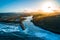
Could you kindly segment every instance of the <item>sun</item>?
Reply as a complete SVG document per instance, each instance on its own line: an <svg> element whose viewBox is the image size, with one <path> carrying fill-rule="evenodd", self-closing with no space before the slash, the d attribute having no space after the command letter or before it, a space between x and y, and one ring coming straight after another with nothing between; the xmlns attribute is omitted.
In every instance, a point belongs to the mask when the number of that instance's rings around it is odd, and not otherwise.
<svg viewBox="0 0 60 40"><path fill-rule="evenodd" d="M52 10L56 10L57 7L56 6L53 2L44 2L41 6L41 10L44 12L50 12L48 13L55 12Z"/></svg>

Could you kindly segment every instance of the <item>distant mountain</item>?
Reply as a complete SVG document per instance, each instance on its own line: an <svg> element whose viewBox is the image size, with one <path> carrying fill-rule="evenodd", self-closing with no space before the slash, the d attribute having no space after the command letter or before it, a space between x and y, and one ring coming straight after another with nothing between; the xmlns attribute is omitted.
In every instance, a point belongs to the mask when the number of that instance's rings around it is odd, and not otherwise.
<svg viewBox="0 0 60 40"><path fill-rule="evenodd" d="M21 13L0 13L0 16L12 16L15 15L13 16L21 15Z"/></svg>

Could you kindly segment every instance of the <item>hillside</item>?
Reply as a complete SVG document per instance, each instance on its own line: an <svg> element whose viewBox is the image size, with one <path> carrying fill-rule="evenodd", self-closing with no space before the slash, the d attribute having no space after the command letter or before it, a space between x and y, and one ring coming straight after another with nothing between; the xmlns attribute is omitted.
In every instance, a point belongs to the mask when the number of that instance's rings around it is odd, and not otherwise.
<svg viewBox="0 0 60 40"><path fill-rule="evenodd" d="M45 16L33 16L33 20L32 21L34 24L35 25L44 29L50 31L54 33L56 33L60 34L60 14L55 14L57 15L53 15L49 16L51 15Z"/></svg>

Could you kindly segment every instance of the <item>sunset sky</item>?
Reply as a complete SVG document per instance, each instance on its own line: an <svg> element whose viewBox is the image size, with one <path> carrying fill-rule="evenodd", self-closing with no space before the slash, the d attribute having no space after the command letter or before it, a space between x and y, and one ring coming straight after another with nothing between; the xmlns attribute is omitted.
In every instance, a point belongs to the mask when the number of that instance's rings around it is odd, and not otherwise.
<svg viewBox="0 0 60 40"><path fill-rule="evenodd" d="M20 12L26 10L39 10L41 7L42 3L46 2L44 1L49 1L47 0L0 0L0 12ZM60 8L60 0L49 0L51 1L55 1L57 3L56 6L57 4Z"/></svg>

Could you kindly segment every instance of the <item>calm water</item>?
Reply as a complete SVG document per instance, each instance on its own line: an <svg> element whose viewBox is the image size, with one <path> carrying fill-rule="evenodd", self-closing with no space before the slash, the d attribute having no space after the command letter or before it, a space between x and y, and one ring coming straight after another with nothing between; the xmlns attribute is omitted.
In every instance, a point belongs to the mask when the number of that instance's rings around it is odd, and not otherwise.
<svg viewBox="0 0 60 40"><path fill-rule="evenodd" d="M26 17L26 19L27 20L23 21L23 23L26 28L25 30L22 30L19 25L20 24L14 25L16 24L9 25L2 23L0 23L0 31L2 31L7 33L16 32L24 33L24 35L23 36L19 34L15 34L13 33L11 34L16 35L20 37L20 36L24 37L25 34L30 35L32 36L30 37L34 36L45 39L46 40L60 40L60 35L56 34L53 33L40 28L39 28L36 26L31 22L29 21L33 18L31 18L32 16L28 17Z"/></svg>

